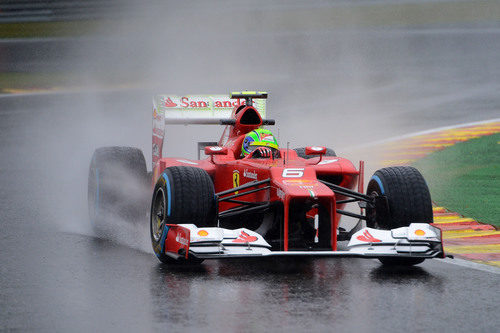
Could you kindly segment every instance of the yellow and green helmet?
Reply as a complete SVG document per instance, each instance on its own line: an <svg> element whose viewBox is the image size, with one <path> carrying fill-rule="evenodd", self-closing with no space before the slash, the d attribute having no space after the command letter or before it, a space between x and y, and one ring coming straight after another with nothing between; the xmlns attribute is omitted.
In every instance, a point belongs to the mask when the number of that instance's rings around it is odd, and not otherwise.
<svg viewBox="0 0 500 333"><path fill-rule="evenodd" d="M245 138L242 145L242 156L246 156L254 151L257 147L269 147L274 151L279 149L279 147L276 139L270 130L264 129L257 129L248 133Z"/></svg>

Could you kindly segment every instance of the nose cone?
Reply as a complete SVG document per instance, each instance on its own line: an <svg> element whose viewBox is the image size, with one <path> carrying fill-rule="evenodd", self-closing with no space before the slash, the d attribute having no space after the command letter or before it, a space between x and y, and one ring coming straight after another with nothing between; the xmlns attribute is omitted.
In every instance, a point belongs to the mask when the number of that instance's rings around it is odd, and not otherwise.
<svg viewBox="0 0 500 333"><path fill-rule="evenodd" d="M329 188L317 180L315 169L308 167L273 167L271 170L272 183L281 190L276 193L283 201L285 197L297 198L299 197L306 198L332 197L333 193Z"/></svg>

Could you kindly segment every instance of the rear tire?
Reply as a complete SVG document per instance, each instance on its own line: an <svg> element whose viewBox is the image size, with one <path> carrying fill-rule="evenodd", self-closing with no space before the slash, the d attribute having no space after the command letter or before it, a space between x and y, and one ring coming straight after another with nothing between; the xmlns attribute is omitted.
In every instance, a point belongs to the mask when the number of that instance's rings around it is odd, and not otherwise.
<svg viewBox="0 0 500 333"><path fill-rule="evenodd" d="M168 231L168 224L194 224L199 227L209 227L216 226L216 221L215 192L212 180L206 171L199 168L183 166L176 166L166 168L158 179L154 189L151 207L150 222L150 233L153 250L161 262L169 264L179 262L165 254L165 242ZM193 259L188 260L193 263L199 263L202 261Z"/></svg>
<svg viewBox="0 0 500 333"><path fill-rule="evenodd" d="M381 169L375 172L368 184L367 190L367 194L374 197L385 197L387 200L387 206L381 205L374 208L367 207L367 226L373 228L389 230L395 228L408 226L412 223L433 223L433 217L431 197L426 183L420 172L415 168L408 166L395 166ZM426 259L416 258L381 258L380 260L383 264L390 265L414 265L422 262Z"/></svg>
<svg viewBox="0 0 500 333"><path fill-rule="evenodd" d="M302 148L296 148L294 149L299 157L306 159L311 159L309 158L317 157L317 155L306 155L305 150L306 148L304 147L300 147ZM327 147L326 152L323 156L331 157L335 157L337 156L334 150Z"/></svg>
<svg viewBox="0 0 500 333"><path fill-rule="evenodd" d="M88 200L89 216L92 224L95 231L100 231L106 224L111 219L115 218L124 220L128 222L137 222L145 219L147 210L148 192L148 179L145 159L141 150L137 148L129 147L103 147L98 149L94 152L89 169L88 188Z"/></svg>

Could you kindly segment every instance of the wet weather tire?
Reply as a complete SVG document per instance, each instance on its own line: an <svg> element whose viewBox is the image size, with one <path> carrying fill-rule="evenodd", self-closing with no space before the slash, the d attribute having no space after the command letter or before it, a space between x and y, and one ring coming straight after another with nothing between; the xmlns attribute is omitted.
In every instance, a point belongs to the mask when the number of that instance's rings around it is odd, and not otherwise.
<svg viewBox="0 0 500 333"><path fill-rule="evenodd" d="M375 172L368 184L367 191L367 195L375 197L379 197L386 196L388 205L388 211L383 212L374 208L367 208L367 226L370 227L384 229L389 229L408 226L412 223L433 223L433 218L431 197L426 183L422 175L417 169L407 166L395 166L381 169Z"/></svg>
<svg viewBox="0 0 500 333"><path fill-rule="evenodd" d="M89 169L88 188L88 202L89 216L94 229L97 233L102 230L110 219L117 219L135 223L145 219L147 210L149 184L145 160L141 150L133 147L101 147L94 152Z"/></svg>
<svg viewBox="0 0 500 333"><path fill-rule="evenodd" d="M306 155L305 150L307 148L303 147L300 147L302 148L296 148L294 149L299 157L306 159L311 159L309 158L318 157L315 155ZM334 150L329 148L327 148L324 156L331 157L335 157L337 156Z"/></svg>
<svg viewBox="0 0 500 333"><path fill-rule="evenodd" d="M172 263L176 261L165 254L164 246L168 231L168 224L194 224L199 227L207 227L216 226L216 221L215 192L212 180L205 170L199 168L183 166L173 166L165 169L158 179L154 189L151 207L150 222L150 232L153 250L161 262L166 263Z"/></svg>
<svg viewBox="0 0 500 333"><path fill-rule="evenodd" d="M367 226L380 229L390 229L408 226L412 223L433 223L433 217L431 197L426 183L422 175L417 169L407 166L395 166L381 169L375 172L368 184L367 190L367 194L386 204L380 204L373 208L367 208ZM425 259L415 258L383 258L379 260L384 264L391 265L414 265L423 262Z"/></svg>

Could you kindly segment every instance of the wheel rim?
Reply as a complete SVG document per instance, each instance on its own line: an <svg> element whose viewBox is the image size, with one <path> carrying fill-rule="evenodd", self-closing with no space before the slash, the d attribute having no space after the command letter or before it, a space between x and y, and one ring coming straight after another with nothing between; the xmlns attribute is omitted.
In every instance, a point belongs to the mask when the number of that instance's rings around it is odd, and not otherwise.
<svg viewBox="0 0 500 333"><path fill-rule="evenodd" d="M152 235L155 241L159 242L162 236L163 230L165 226L166 222L166 198L164 190L160 187L157 191L153 202L153 206L151 219Z"/></svg>
<svg viewBox="0 0 500 333"><path fill-rule="evenodd" d="M379 222L378 224L376 210L377 209L373 208L369 210L367 210L367 215L369 214L371 216L366 216L371 220L369 221L373 223L371 226L372 228L379 229L380 227ZM374 191L373 191L368 195L374 199L379 196L378 192Z"/></svg>

